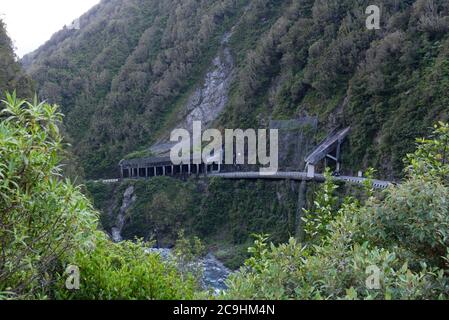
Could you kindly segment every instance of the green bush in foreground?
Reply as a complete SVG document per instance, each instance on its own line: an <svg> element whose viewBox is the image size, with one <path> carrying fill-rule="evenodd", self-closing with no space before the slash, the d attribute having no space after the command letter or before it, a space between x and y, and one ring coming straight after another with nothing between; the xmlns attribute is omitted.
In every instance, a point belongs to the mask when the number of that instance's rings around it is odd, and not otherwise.
<svg viewBox="0 0 449 320"><path fill-rule="evenodd" d="M70 291L65 288L66 274L61 275L56 292L56 299L102 299L106 300L117 299L158 299L162 300L171 299L193 299L197 283L193 276L180 277L177 267L174 263L162 261L161 255L144 253L145 244L141 242L134 243L129 241L118 244L113 243L107 239L98 239L96 245L93 249L80 251L70 260L70 264L78 266L81 278L79 290Z"/></svg>
<svg viewBox="0 0 449 320"><path fill-rule="evenodd" d="M449 129L447 125L441 124L436 127L432 140L420 140L416 153L408 156L407 177L403 184L389 188L380 198L371 197L363 204L353 201L347 201L332 213L328 212L325 226L321 225L319 235L314 229L312 236L320 240L317 245L303 245L292 239L288 243L279 246L269 245L264 237L259 237L251 250L253 255L241 270L228 280L229 289L223 298L256 299L445 299L449 298L448 263L449 198L447 157ZM327 182L324 187L323 199L331 199L333 190ZM377 271L379 276L378 287L371 276Z"/></svg>
<svg viewBox="0 0 449 320"><path fill-rule="evenodd" d="M91 241L97 222L97 216L90 204L76 187L69 182L61 179L58 164L62 141L57 125L62 120L62 115L58 113L56 107L46 104L31 103L18 100L15 95L7 95L7 101L3 101L0 117L0 249L0 292L8 292L8 296L33 297L47 294L49 285L54 279L54 275L64 257L73 254L78 248Z"/></svg>
<svg viewBox="0 0 449 320"><path fill-rule="evenodd" d="M58 165L62 151L62 138L57 127L63 116L57 112L57 107L42 103L21 101L14 95L8 95L2 106L0 116L0 299L33 299L37 298L84 299L191 299L197 286L192 276L184 275L183 281L173 265L161 261L160 256L145 253L142 243L125 242L120 244L114 244L107 239L104 233L97 231L97 213L77 187L61 177L61 171ZM76 265L80 271L80 290L70 291L65 288L65 281L68 276L64 273L68 265Z"/></svg>

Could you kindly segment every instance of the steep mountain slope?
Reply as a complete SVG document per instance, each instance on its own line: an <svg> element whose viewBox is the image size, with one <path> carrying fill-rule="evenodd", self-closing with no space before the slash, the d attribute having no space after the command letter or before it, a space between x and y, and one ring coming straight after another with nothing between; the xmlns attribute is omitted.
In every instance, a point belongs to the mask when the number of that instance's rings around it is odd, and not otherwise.
<svg viewBox="0 0 449 320"><path fill-rule="evenodd" d="M129 0L125 1L105 0L80 18L80 30L62 30L36 52L23 59L34 79L40 84L39 89L40 96L62 105L67 117L67 125L89 176L103 176L108 173L114 174L117 161L127 153L151 142L154 133L161 128L168 114L174 109L179 98L189 91L207 69L220 44L221 39L230 20L241 5L239 1L185 1Z"/></svg>
<svg viewBox="0 0 449 320"><path fill-rule="evenodd" d="M222 38L229 33L226 46L232 57L232 74L223 111L215 114L211 122L220 127L267 127L270 121L305 116L319 116L321 135L333 128L350 125L353 129L345 154L345 170L352 172L374 165L382 175L392 177L400 174L404 154L412 150L414 137L427 133L434 121L447 119L449 74L449 4L443 0L378 0L382 9L381 30L367 30L365 9L372 2L349 0L243 0L207 1L105 0L82 17L80 30L62 30L40 49L24 58L24 63L39 86L39 96L62 105L67 117L68 130L74 139L75 148L89 177L116 175L116 163L130 152L147 148L168 135L170 129L185 122L185 116L192 107L192 99L214 69L213 62L223 49Z"/></svg>
<svg viewBox="0 0 449 320"><path fill-rule="evenodd" d="M234 126L251 126L258 125L268 118L287 118L299 115L319 115L322 128L348 125L352 126L349 149L345 150L345 170L354 171L373 166L386 176L398 175L402 167L401 158L414 147L413 138L426 133L437 119L447 119L448 109L448 57L449 4L445 1L422 0L414 1L376 1L382 7L381 30L371 31L365 28L365 8L371 3L367 1L302 0L293 2L267 31L257 41L255 50L242 46L251 36L244 33L234 39L235 48L243 50L250 49L243 57L240 63L241 68L223 121ZM254 20L247 20L247 27L254 24Z"/></svg>
<svg viewBox="0 0 449 320"><path fill-rule="evenodd" d="M21 97L31 97L33 92L33 86L31 80L22 70L20 65L17 61L12 46L11 39L8 37L4 23L0 19L0 97L3 98L4 93L7 91L17 90L17 95Z"/></svg>

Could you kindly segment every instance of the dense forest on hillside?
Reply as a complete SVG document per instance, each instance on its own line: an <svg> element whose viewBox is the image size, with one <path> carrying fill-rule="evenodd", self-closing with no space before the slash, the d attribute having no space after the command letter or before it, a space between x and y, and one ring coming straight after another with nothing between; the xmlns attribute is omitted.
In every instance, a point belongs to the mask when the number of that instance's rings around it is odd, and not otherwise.
<svg viewBox="0 0 449 320"><path fill-rule="evenodd" d="M223 34L240 3L233 0L215 2L207 1L145 1L141 0L121 1L104 1L80 19L81 30L62 30L36 52L24 58L24 64L39 85L39 96L62 105L67 117L67 126L81 157L83 166L90 177L103 176L116 173L117 162L128 153L149 144L169 112L173 110L176 100L196 82L209 64Z"/></svg>
<svg viewBox="0 0 449 320"><path fill-rule="evenodd" d="M381 8L381 30L367 30L365 26L367 1L339 0L282 0L171 1L138 0L120 1L111 0L102 2L82 17L80 30L62 30L38 50L22 59L24 64L38 84L40 97L62 105L67 117L67 128L74 141L75 149L89 177L115 176L117 162L129 153L149 146L167 133L167 122L173 113L178 113L190 91L199 86L225 32L231 32L229 44L237 66L227 106L216 125L220 127L266 127L269 119L284 119L307 115L319 115L321 132L350 124L353 129L346 157L346 169L353 172L372 166L388 177L400 176L404 154L412 150L414 137L429 133L433 121L447 119L448 49L449 4L444 0L377 1Z"/></svg>
<svg viewBox="0 0 449 320"><path fill-rule="evenodd" d="M12 43L6 31L5 25L1 19L0 22L0 93L0 97L4 98L3 94L7 91L17 90L19 96L26 97L30 97L34 94L32 80L25 73L22 69L14 53Z"/></svg>

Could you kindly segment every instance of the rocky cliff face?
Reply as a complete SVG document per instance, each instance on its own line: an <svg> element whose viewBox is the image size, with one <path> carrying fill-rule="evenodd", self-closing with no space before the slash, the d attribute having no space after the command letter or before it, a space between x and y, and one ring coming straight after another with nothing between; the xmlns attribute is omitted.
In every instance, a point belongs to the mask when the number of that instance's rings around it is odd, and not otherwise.
<svg viewBox="0 0 449 320"><path fill-rule="evenodd" d="M184 121L181 126L188 129L192 127L193 121L201 121L204 127L208 127L219 115L223 110L228 100L229 87L232 79L233 61L230 50L227 44L230 35L226 34L222 42L223 46L218 55L213 59L211 70L206 74L203 86L197 89L190 98L185 108L188 113Z"/></svg>
<svg viewBox="0 0 449 320"><path fill-rule="evenodd" d="M229 91L232 80L234 68L234 61L228 43L231 34L227 33L222 37L221 46L216 57L211 61L211 65L200 86L195 89L188 99L177 118L176 125L171 129L186 129L192 134L193 121L201 121L203 131L210 127L223 111L228 101ZM150 148L151 153L160 155L169 153L170 147L174 144L169 142L169 131L166 136Z"/></svg>

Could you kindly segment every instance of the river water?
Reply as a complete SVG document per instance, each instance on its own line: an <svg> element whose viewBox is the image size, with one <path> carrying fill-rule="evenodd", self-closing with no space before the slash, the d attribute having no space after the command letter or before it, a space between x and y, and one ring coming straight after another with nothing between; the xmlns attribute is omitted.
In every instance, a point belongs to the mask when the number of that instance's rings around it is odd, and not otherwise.
<svg viewBox="0 0 449 320"><path fill-rule="evenodd" d="M205 289L212 289L217 294L221 291L228 289L225 282L228 277L231 273L231 270L227 268L211 253L209 253L203 258L199 262L199 267L202 267L203 269L202 281ZM162 248L160 249L154 248L147 251L157 253L159 253L163 259L169 259L171 255L171 249Z"/></svg>

